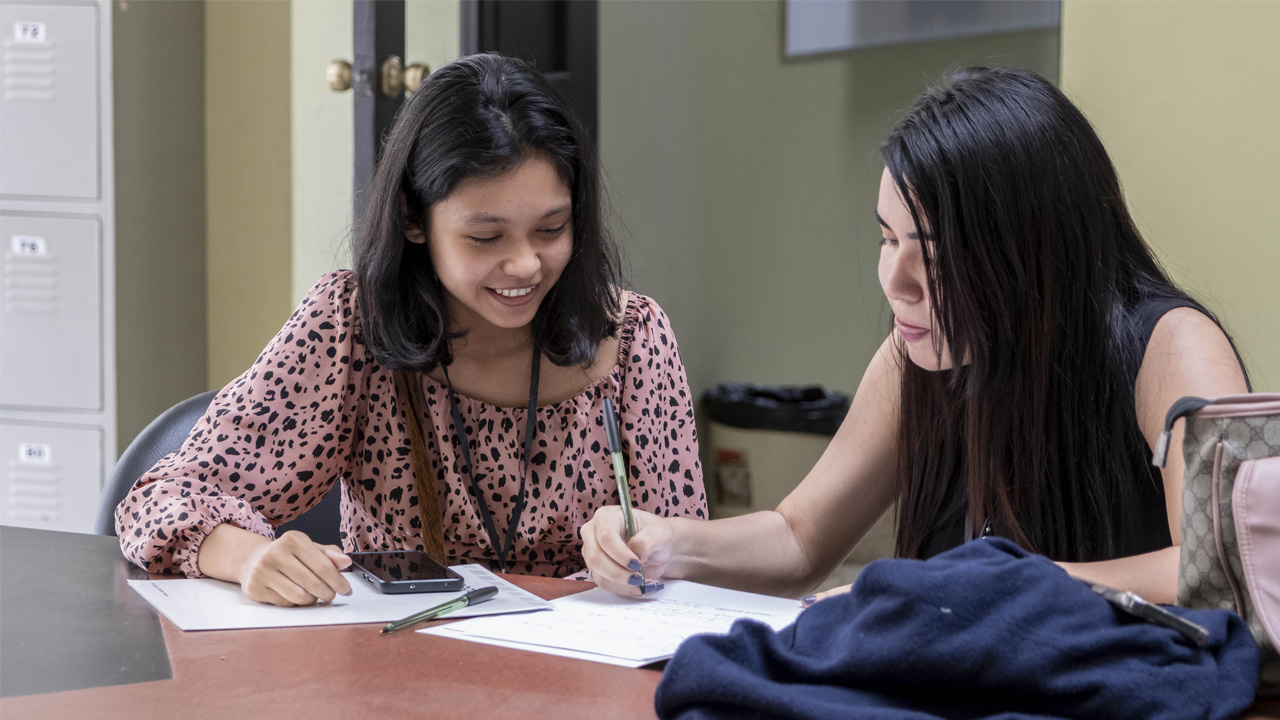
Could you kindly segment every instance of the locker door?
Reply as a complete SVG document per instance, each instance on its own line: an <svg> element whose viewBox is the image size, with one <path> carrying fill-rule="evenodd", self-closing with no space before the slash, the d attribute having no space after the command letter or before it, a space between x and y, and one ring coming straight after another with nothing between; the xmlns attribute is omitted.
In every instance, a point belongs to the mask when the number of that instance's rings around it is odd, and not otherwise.
<svg viewBox="0 0 1280 720"><path fill-rule="evenodd" d="M96 218L44 216L0 213L0 368L0 407L16 409L99 410L102 406L101 255L100 224Z"/></svg>
<svg viewBox="0 0 1280 720"><path fill-rule="evenodd" d="M0 424L0 524L23 527L90 533L96 517L102 462L102 432L94 428L4 422Z"/></svg>
<svg viewBox="0 0 1280 720"><path fill-rule="evenodd" d="M13 4L0 3L0 123L5 129L0 135L0 196L94 199L100 196L99 172L98 9L95 5Z"/></svg>

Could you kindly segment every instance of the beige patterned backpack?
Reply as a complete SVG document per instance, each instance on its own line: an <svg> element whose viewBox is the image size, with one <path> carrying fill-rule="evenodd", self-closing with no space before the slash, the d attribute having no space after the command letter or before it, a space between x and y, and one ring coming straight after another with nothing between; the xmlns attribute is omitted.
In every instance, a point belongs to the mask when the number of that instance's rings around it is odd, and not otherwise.
<svg viewBox="0 0 1280 720"><path fill-rule="evenodd" d="M1259 695L1280 695L1280 534L1280 394L1258 394L1205 398L1185 397L1172 405L1152 463L1163 468L1173 424L1180 418L1187 419L1183 445L1186 464L1181 525L1181 552L1179 570L1178 605L1191 608L1231 610L1245 618L1262 653Z"/></svg>

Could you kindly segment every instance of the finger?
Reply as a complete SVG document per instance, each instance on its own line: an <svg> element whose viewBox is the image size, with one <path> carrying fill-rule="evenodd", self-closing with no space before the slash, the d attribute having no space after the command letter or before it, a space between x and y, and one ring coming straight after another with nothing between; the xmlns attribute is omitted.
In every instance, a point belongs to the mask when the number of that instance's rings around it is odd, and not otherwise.
<svg viewBox="0 0 1280 720"><path fill-rule="evenodd" d="M622 538L622 521L615 526L611 523L599 524L593 535L595 542L594 555L596 559L591 568L599 585L601 579L610 583L604 586L612 592L620 594L640 594L644 584L644 567L640 560Z"/></svg>
<svg viewBox="0 0 1280 720"><path fill-rule="evenodd" d="M269 589L273 590L294 606L310 606L315 604L317 597L306 590L283 573L277 573L268 586Z"/></svg>
<svg viewBox="0 0 1280 720"><path fill-rule="evenodd" d="M851 589L851 585L845 585L802 598L801 602L804 607L808 607L824 599L838 595L848 593Z"/></svg>
<svg viewBox="0 0 1280 720"><path fill-rule="evenodd" d="M618 539L620 523L615 524L607 517L602 517L598 511L594 519L582 527L582 532L584 560L591 571L593 580L599 587L620 595L636 595L640 593L640 587L629 582L632 578L640 576L628 568L620 565L601 548L602 540L608 538ZM644 578L639 578L642 583Z"/></svg>
<svg viewBox="0 0 1280 720"><path fill-rule="evenodd" d="M296 604L291 602L270 588L259 588L252 592L246 587L246 594L254 601L282 607L292 607Z"/></svg>
<svg viewBox="0 0 1280 720"><path fill-rule="evenodd" d="M281 568L290 568L287 574L293 581L318 598L330 602L336 594L349 595L351 591L350 584L342 574L329 554L328 550L337 550L332 546L322 546L312 541L306 534L294 531L286 534L281 540L282 550L296 558L304 568L300 569L295 566L282 564Z"/></svg>
<svg viewBox="0 0 1280 720"><path fill-rule="evenodd" d="M651 523L642 527L632 539L626 543L629 551L638 559L646 573L660 574L660 569L664 567L669 559L669 548L671 537L669 530L665 527L657 523Z"/></svg>
<svg viewBox="0 0 1280 720"><path fill-rule="evenodd" d="M344 570L350 566L352 562L351 558L338 547L333 545L321 545L320 547L324 553L332 562L335 567L340 570Z"/></svg>
<svg viewBox="0 0 1280 720"><path fill-rule="evenodd" d="M349 582L341 570L350 564L350 559L332 546L324 546L309 542L307 546L297 553L297 557L323 582L327 589L336 594L351 595L351 588ZM332 600L332 596L321 595L327 602ZM342 560L347 561L341 565Z"/></svg>
<svg viewBox="0 0 1280 720"><path fill-rule="evenodd" d="M322 571L334 575L333 583L346 584L344 579L325 554L315 547L304 549L291 557L283 558L280 564L281 571L288 579L316 598L330 603L339 590L330 585L330 580L321 576Z"/></svg>
<svg viewBox="0 0 1280 720"><path fill-rule="evenodd" d="M621 573L628 575L642 571L642 560L636 556L624 538L625 529L621 513L615 510L602 517L597 512L596 525L594 536L601 552L605 556L617 567L614 574Z"/></svg>

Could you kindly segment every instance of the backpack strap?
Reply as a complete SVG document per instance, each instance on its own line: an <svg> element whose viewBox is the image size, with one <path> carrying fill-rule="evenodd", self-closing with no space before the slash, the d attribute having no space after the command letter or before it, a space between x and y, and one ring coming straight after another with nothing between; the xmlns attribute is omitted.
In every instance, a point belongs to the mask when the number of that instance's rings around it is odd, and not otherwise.
<svg viewBox="0 0 1280 720"><path fill-rule="evenodd" d="M424 404L421 385L415 374L407 371L395 371L394 376L396 390L405 419L412 449L412 469L418 496L422 538L425 552L442 563L447 564L444 550L443 519L435 487L433 468L427 453L422 430L421 418Z"/></svg>

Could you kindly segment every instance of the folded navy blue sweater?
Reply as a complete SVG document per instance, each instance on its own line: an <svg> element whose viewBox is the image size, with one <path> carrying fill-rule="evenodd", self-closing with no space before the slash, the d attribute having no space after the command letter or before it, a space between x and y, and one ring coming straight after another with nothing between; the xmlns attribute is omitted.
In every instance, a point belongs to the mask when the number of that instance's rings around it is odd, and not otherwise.
<svg viewBox="0 0 1280 720"><path fill-rule="evenodd" d="M884 560L867 565L850 593L826 599L802 613L797 622L778 633L761 624L740 620L727 635L698 635L683 643L665 670L654 701L660 718L850 718L887 719L968 718L1212 719L1237 717L1254 699L1259 651L1242 619L1230 612L1169 609L1211 630L1206 645L1198 648L1174 631L1133 618L1041 556L1031 555L1007 540L992 538L963 545L926 561Z"/></svg>

